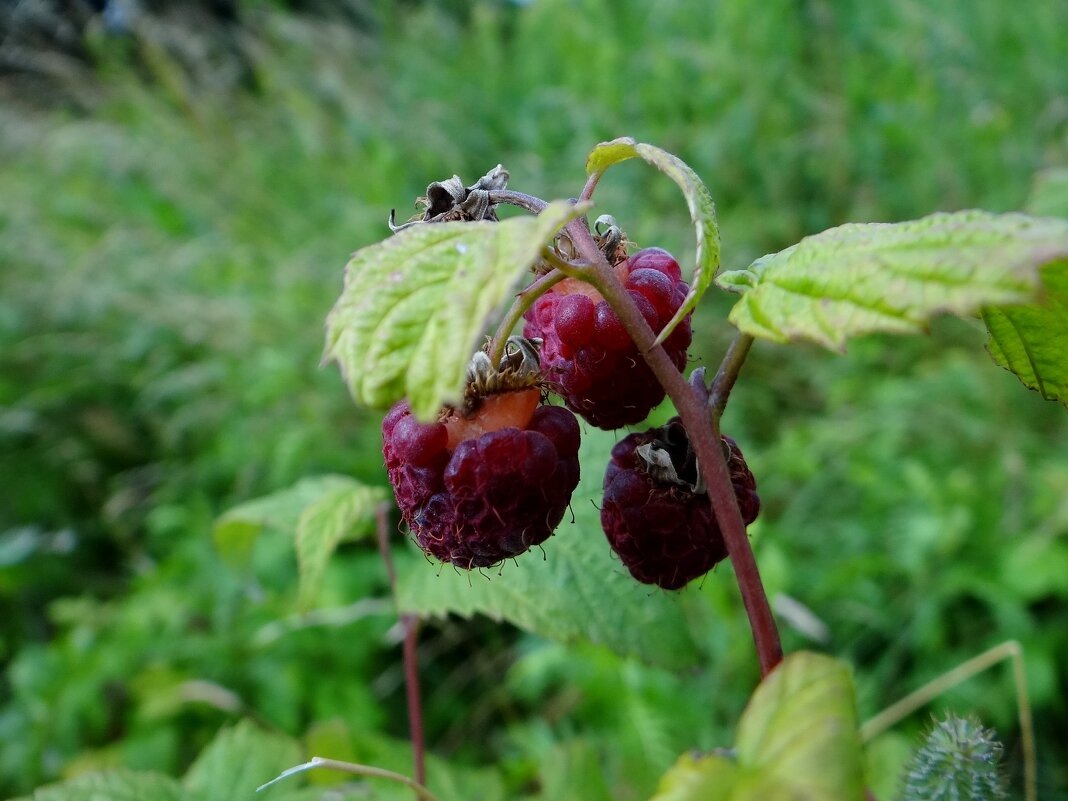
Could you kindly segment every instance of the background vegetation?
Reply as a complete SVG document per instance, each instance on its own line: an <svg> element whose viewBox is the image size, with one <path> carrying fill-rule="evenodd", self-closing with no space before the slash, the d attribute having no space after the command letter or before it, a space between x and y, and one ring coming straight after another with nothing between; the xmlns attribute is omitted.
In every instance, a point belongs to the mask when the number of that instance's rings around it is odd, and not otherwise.
<svg viewBox="0 0 1068 801"><path fill-rule="evenodd" d="M405 768L405 718L396 631L381 564L371 545L349 545L331 565L316 613L298 616L290 530L260 538L251 567L229 567L212 547L212 521L231 505L328 471L383 485L377 414L353 408L334 370L318 370L323 317L337 294L347 253L384 235L389 208L406 209L428 182L456 173L471 181L500 160L512 171L512 186L551 198L576 194L586 153L595 142L625 134L672 149L699 171L717 199L728 268L844 221L896 220L973 206L999 211L1023 208L1038 172L1068 166L1068 5L1052 0L1020 4L765 0L493 3L347 3L328 13L313 4L241 4L236 19L158 10L129 18L123 33L87 15L71 52L56 55L55 40L17 40L29 23L7 7L0 113L0 788L6 796L106 765L182 773L220 727L246 717L303 740L310 751ZM1068 798L1068 752L1058 725L1068 711L1068 417L989 363L979 326L946 320L927 338L865 338L843 355L757 344L724 425L743 445L766 505L751 533L770 591L802 602L827 628L784 623L787 648L818 647L855 665L864 717L997 641L1022 640L1039 731L1041 797ZM720 656L698 673L677 675L590 646L558 645L483 620L428 627L421 641L430 744L469 798L642 799L684 748L724 746L755 679L755 658L728 567L693 588L720 612L704 634ZM684 207L673 185L639 165L624 165L607 178L597 197L640 244L691 249ZM975 713L1004 736L1015 780L1021 769L1009 672L993 671L946 695L940 704ZM730 336L724 298L710 297L701 307L694 361L714 365ZM880 764L892 765L920 717L879 744Z"/></svg>

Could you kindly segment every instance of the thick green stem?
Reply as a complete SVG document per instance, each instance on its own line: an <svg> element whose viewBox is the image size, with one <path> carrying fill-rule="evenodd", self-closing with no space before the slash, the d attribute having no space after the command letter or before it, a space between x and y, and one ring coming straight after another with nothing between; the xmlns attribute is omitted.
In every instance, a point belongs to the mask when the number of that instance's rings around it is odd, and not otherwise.
<svg viewBox="0 0 1068 801"><path fill-rule="evenodd" d="M611 305L653 372L675 405L690 438L707 484L712 509L724 537L754 638L762 675L766 676L782 659L782 649L776 624L769 605L740 512L720 443L719 434L710 417L704 396L689 385L660 345L655 344L655 335L599 250L590 232L578 220L567 225L567 231L581 256L589 262L587 277Z"/></svg>

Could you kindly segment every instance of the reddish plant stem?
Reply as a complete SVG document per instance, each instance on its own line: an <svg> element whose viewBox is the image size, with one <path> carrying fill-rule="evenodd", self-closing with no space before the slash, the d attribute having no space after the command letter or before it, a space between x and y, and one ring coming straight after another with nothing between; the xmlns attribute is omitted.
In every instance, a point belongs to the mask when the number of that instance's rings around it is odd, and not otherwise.
<svg viewBox="0 0 1068 801"><path fill-rule="evenodd" d="M713 381L708 402L716 426L724 410L730 393L735 383L754 340L752 336L739 332L729 347L727 352Z"/></svg>
<svg viewBox="0 0 1068 801"><path fill-rule="evenodd" d="M673 402L689 435L707 484L712 508L726 544L750 624L763 677L781 661L783 653L776 624L769 605L739 509L721 447L717 424L711 417L704 397L692 388L671 361L663 347L655 344L655 335L599 250L590 232L577 221L567 225L567 230L582 257L589 262L589 278L611 306L638 347L650 368Z"/></svg>
<svg viewBox="0 0 1068 801"><path fill-rule="evenodd" d="M417 651L420 621L417 615L405 614L401 616L405 632L403 647L406 687L406 697L409 715L410 734L412 740L415 781L422 785L426 785L425 749L425 737L422 713Z"/></svg>
<svg viewBox="0 0 1068 801"><path fill-rule="evenodd" d="M404 631L403 650L407 702L410 732L412 743L415 780L419 785L426 785L425 750L425 741L417 657L418 633L421 619L415 614L401 614L400 621ZM389 547L390 519L392 507L388 502L377 505L375 512L377 540L381 556L386 567L391 593L396 597L396 574Z"/></svg>
<svg viewBox="0 0 1068 801"><path fill-rule="evenodd" d="M596 171L590 174L584 187L578 198L579 201L590 200L595 189L603 173L602 171Z"/></svg>
<svg viewBox="0 0 1068 801"><path fill-rule="evenodd" d="M718 415L710 413L708 400L690 386L671 361L662 346L656 344L656 337L608 264L583 220L579 219L567 224L566 230L579 253L589 264L581 269L613 308L678 411L704 472L713 511L724 537L754 638L762 675L766 676L782 659L782 649L776 624L769 605L739 509L719 442ZM491 202L512 203L538 215L547 204L539 198L508 190L498 190L490 193ZM724 403L748 349L746 344L733 368L727 367L729 383L721 383L720 394ZM594 174L588 180L581 197L587 199L596 187L600 175ZM724 365L732 361L729 353Z"/></svg>

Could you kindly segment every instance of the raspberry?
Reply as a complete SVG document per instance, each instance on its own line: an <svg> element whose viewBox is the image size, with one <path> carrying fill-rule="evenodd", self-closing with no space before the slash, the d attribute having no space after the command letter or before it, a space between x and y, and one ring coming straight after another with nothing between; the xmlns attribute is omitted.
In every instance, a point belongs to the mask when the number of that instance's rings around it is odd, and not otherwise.
<svg viewBox="0 0 1068 801"><path fill-rule="evenodd" d="M637 581L675 590L707 572L727 556L727 549L715 519L684 430L676 417L663 427L629 435L614 447L604 480L604 494L601 515L602 527L611 546ZM760 507L754 480L736 443L728 437L722 437L732 482L743 518L747 525L756 518Z"/></svg>
<svg viewBox="0 0 1068 801"><path fill-rule="evenodd" d="M508 388L517 378L502 369L469 378L468 396L462 409L445 408L439 422L424 424L415 420L405 400L394 406L383 421L383 452L391 485L403 517L418 545L429 555L466 569L490 566L520 554L548 539L563 517L579 477L578 451L580 434L575 415L561 407L538 406L541 390L520 374L518 389ZM528 351L527 355L537 372L537 351Z"/></svg>
<svg viewBox="0 0 1068 801"><path fill-rule="evenodd" d="M592 286L567 278L537 300L525 316L524 336L542 339L541 367L547 381L560 393L567 406L597 427L610 430L641 422L664 397L664 392L613 311ZM676 261L663 249L649 248L640 251L616 266L617 273L653 331L658 331L677 311L689 291ZM675 365L681 370L686 365L686 352L692 338L690 315L685 317L663 344Z"/></svg>

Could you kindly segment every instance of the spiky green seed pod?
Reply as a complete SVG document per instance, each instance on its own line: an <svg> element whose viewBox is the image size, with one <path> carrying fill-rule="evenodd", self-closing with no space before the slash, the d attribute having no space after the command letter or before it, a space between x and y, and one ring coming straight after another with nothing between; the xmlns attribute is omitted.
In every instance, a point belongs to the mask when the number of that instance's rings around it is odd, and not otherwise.
<svg viewBox="0 0 1068 801"><path fill-rule="evenodd" d="M904 777L903 801L998 801L1006 797L1004 777L1001 768L1002 744L995 739L994 731L982 727L978 720L962 718L950 712L944 721L937 721L907 767Z"/></svg>

